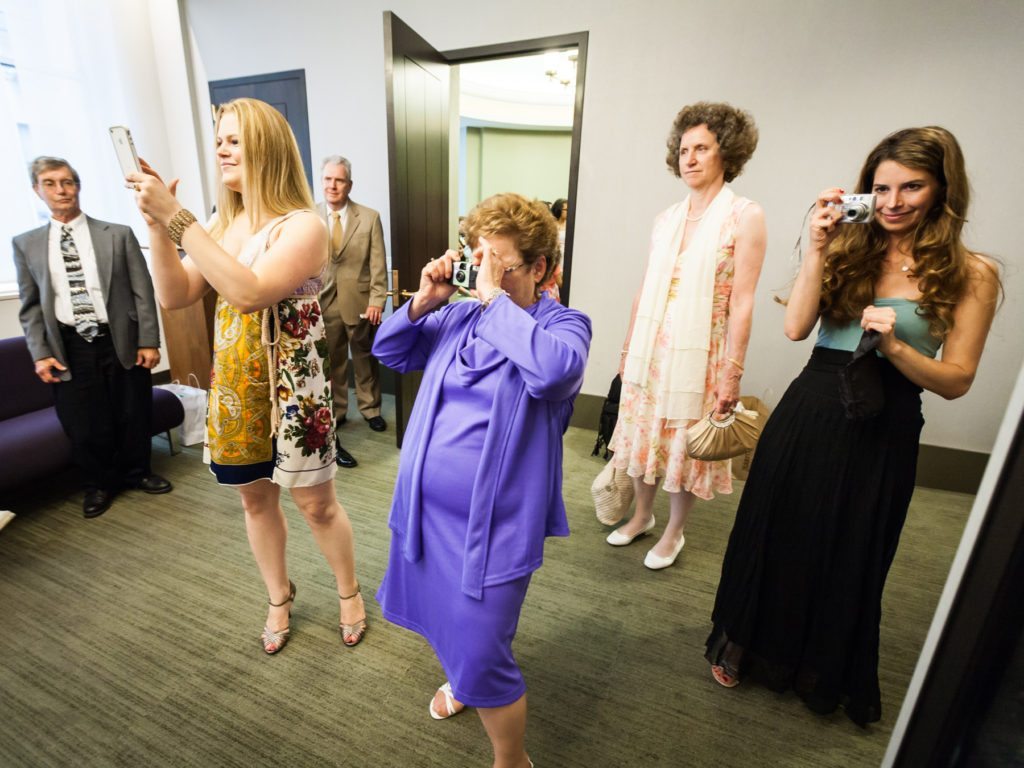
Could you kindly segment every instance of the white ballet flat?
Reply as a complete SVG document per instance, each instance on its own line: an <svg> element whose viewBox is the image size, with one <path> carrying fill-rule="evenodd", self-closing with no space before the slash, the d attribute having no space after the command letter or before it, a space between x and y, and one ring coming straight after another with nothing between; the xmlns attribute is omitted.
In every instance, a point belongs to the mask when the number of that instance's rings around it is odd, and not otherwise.
<svg viewBox="0 0 1024 768"><path fill-rule="evenodd" d="M621 527L611 532L606 538L606 542L613 546L624 546L632 543L635 539L648 533L654 528L656 522L654 516L652 515L647 525L633 536L629 536L620 532Z"/></svg>
<svg viewBox="0 0 1024 768"><path fill-rule="evenodd" d="M681 535L675 549L671 555L667 557L662 557L655 554L653 548L647 552L644 561L644 565L649 569L654 570L658 570L666 568L670 566L675 562L685 543L685 537Z"/></svg>

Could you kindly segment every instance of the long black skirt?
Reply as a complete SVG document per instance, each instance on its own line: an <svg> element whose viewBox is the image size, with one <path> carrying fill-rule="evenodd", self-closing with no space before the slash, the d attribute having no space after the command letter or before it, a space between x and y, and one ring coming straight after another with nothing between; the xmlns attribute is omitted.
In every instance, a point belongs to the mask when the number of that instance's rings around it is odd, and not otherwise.
<svg viewBox="0 0 1024 768"><path fill-rule="evenodd" d="M923 424L919 389L887 361L881 361L887 402L880 416L860 421L847 420L839 400L837 371L851 358L848 352L816 347L806 368L790 386L763 431L740 502L724 561L713 613L713 630L707 641L707 658L713 665L742 654L738 672L779 691L794 688L812 710L827 714L842 704L850 718L862 726L881 716L878 664L882 590L895 553L914 486L920 432Z"/></svg>

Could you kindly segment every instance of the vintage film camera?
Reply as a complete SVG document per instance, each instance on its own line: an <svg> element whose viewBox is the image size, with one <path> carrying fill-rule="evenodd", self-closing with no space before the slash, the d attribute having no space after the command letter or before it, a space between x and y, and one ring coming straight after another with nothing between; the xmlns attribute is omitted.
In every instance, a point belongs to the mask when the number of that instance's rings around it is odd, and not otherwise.
<svg viewBox="0 0 1024 768"><path fill-rule="evenodd" d="M477 276L480 267L467 260L452 263L452 274L450 279L450 283L455 286L471 290L475 289Z"/></svg>
<svg viewBox="0 0 1024 768"><path fill-rule="evenodd" d="M868 223L873 219L875 211L875 196L871 194L848 194L842 196L842 205L836 206L830 203L830 207L838 207L843 214L838 223L845 223L864 224Z"/></svg>

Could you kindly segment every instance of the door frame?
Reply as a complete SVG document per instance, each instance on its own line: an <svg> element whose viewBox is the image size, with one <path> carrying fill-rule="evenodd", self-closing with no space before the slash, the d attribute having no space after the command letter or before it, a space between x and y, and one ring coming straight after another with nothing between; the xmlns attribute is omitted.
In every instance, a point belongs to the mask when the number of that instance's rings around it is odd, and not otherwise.
<svg viewBox="0 0 1024 768"><path fill-rule="evenodd" d="M574 236L579 170L581 135L587 52L589 32L581 32L444 51L440 52L450 65L456 65L545 52L554 49L577 48L576 81L570 162L570 173L567 193L569 202L566 225L566 235L563 256L563 285L560 291L562 302L568 306L570 301Z"/></svg>

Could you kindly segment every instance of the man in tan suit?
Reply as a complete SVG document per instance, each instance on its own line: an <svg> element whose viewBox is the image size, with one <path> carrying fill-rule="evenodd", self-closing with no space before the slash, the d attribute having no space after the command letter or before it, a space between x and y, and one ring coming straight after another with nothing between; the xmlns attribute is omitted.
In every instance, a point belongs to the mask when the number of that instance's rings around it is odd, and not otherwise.
<svg viewBox="0 0 1024 768"><path fill-rule="evenodd" d="M325 159L322 165L322 183L325 202L318 207L328 227L331 261L321 294L321 303L326 325L331 363L335 421L338 428L346 421L348 400L348 362L351 349L358 409L372 430L385 431L386 423L380 414L381 399L378 362L371 354L374 331L381 321L388 288L382 224L378 212L349 200L352 185L351 164L346 158L335 155Z"/></svg>

